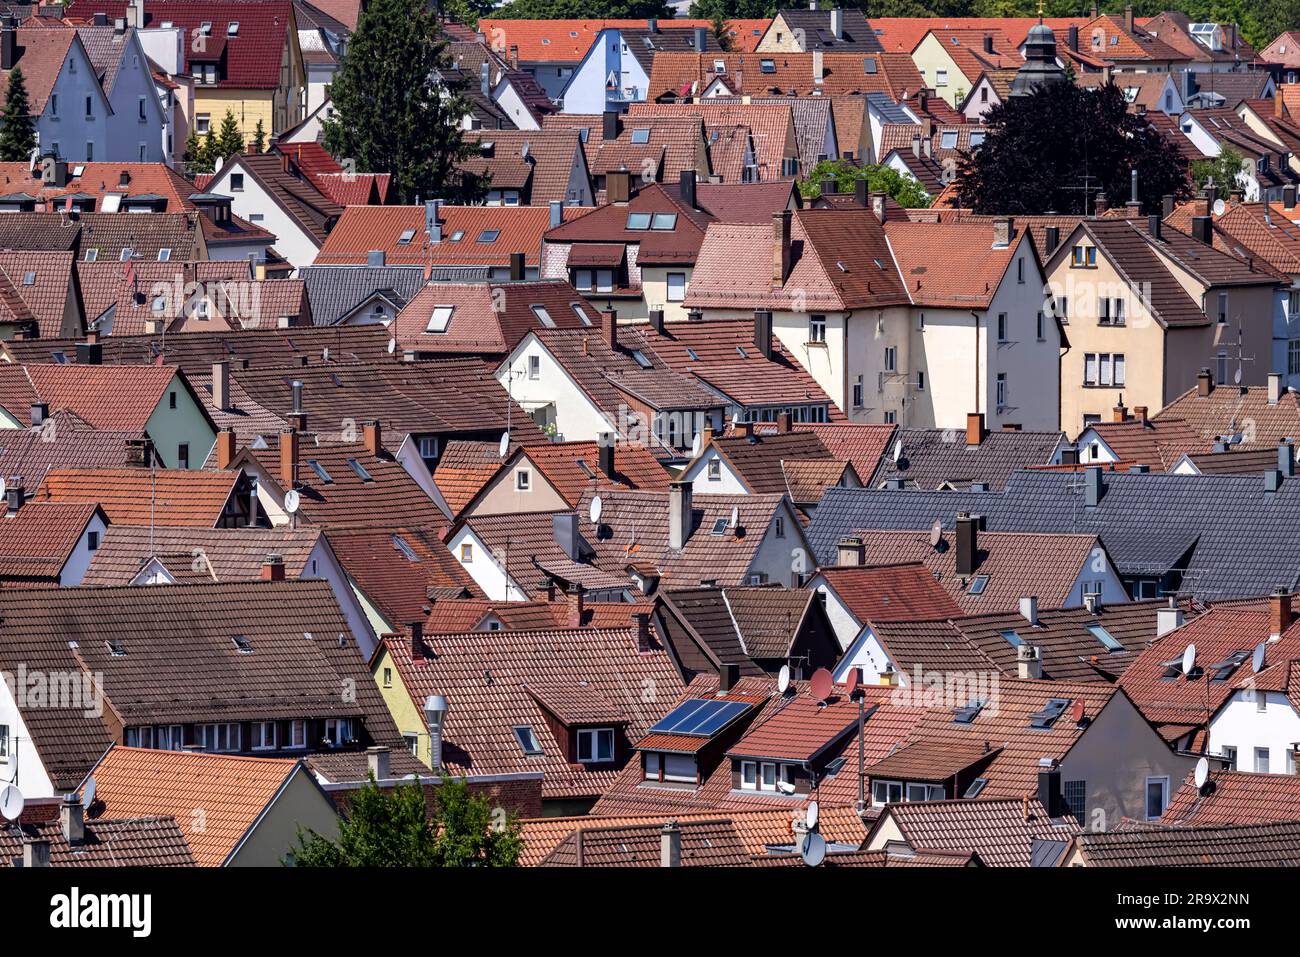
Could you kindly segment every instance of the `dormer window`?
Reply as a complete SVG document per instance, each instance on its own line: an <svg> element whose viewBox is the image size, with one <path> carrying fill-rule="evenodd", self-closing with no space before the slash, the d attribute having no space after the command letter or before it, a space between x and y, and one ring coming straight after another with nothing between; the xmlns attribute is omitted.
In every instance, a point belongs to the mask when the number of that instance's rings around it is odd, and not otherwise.
<svg viewBox="0 0 1300 957"><path fill-rule="evenodd" d="M577 732L577 758L580 763L606 763L614 760L614 728L595 728L593 729L582 729Z"/></svg>

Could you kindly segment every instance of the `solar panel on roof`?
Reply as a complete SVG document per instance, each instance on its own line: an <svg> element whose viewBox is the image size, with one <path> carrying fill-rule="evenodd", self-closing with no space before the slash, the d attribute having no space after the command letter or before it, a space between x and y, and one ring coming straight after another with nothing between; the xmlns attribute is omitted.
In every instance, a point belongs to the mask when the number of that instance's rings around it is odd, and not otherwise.
<svg viewBox="0 0 1300 957"><path fill-rule="evenodd" d="M707 737L716 733L751 707L749 703L734 701L693 699L678 706L650 729L650 733L667 733L703 736Z"/></svg>

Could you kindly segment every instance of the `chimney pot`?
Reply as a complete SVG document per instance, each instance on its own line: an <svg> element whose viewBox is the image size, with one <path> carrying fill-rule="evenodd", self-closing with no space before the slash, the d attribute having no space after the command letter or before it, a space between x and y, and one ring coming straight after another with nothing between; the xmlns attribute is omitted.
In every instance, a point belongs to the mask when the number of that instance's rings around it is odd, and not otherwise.
<svg viewBox="0 0 1300 957"><path fill-rule="evenodd" d="M1041 648L1027 644L1022 644L1017 647L1017 665L1018 677L1023 680L1037 680L1042 678Z"/></svg>
<svg viewBox="0 0 1300 957"><path fill-rule="evenodd" d="M1038 622L1038 600L1037 596L1022 596L1019 600L1019 608L1021 616L1031 625L1037 626Z"/></svg>
<svg viewBox="0 0 1300 957"><path fill-rule="evenodd" d="M1168 605L1157 610L1157 637L1160 637L1182 626L1184 622L1184 612L1171 595Z"/></svg>
<svg viewBox="0 0 1300 957"><path fill-rule="evenodd" d="M865 545L861 537L842 537L838 544L837 565L843 567L861 566L865 564Z"/></svg>
<svg viewBox="0 0 1300 957"><path fill-rule="evenodd" d="M390 762L390 748L382 746L373 746L366 749L368 769L370 774L377 782L391 779Z"/></svg>
<svg viewBox="0 0 1300 957"><path fill-rule="evenodd" d="M379 458L383 452L382 427L379 420L368 420L363 425L363 436L367 455L373 458Z"/></svg>
<svg viewBox="0 0 1300 957"><path fill-rule="evenodd" d="M661 867L681 867L681 845L682 839L681 830L674 819L664 824L661 833Z"/></svg>
<svg viewBox="0 0 1300 957"><path fill-rule="evenodd" d="M235 457L236 451L236 435L232 428L226 426L218 432L216 442L216 457L218 469L227 470Z"/></svg>
<svg viewBox="0 0 1300 957"><path fill-rule="evenodd" d="M734 663L722 663L719 668L719 692L725 694L730 692L734 687L739 678L739 665Z"/></svg>
<svg viewBox="0 0 1300 957"><path fill-rule="evenodd" d="M1283 385L1283 376L1279 373L1269 373L1267 381L1267 401L1269 405L1276 405L1280 402L1282 394L1286 391Z"/></svg>
<svg viewBox="0 0 1300 957"><path fill-rule="evenodd" d="M984 413L967 413L966 442L968 447L978 447L987 435L987 431L985 423Z"/></svg>
<svg viewBox="0 0 1300 957"><path fill-rule="evenodd" d="M286 490L296 487L298 476L299 444L299 433L293 429L281 430L279 442L280 450L280 480Z"/></svg>
<svg viewBox="0 0 1300 957"><path fill-rule="evenodd" d="M1208 397L1212 392L1214 387L1212 375L1208 368L1204 368L1198 373L1197 380L1197 393L1199 397Z"/></svg>
<svg viewBox="0 0 1300 957"><path fill-rule="evenodd" d="M285 577L285 567L282 555L272 553L265 556L261 567L261 579L265 581L283 581Z"/></svg>
<svg viewBox="0 0 1300 957"><path fill-rule="evenodd" d="M1270 641L1280 637L1290 627L1292 620L1292 598L1289 592L1284 588L1276 588L1270 597L1269 608Z"/></svg>

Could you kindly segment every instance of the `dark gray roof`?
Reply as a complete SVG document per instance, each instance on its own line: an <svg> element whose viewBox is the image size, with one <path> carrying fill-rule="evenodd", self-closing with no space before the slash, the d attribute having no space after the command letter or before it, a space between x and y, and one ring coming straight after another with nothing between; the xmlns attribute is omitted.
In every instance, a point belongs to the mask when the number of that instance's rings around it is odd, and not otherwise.
<svg viewBox="0 0 1300 957"><path fill-rule="evenodd" d="M894 124L910 124L914 122L912 116L900 105L892 99L889 95L882 92L866 93L866 97L871 107L877 110L885 123Z"/></svg>
<svg viewBox="0 0 1300 957"><path fill-rule="evenodd" d="M837 52L884 52L880 42L861 10L856 8L843 9L841 37L836 39L831 31L831 9L810 10L806 8L780 9L779 14L791 30L804 30L806 51L829 50Z"/></svg>
<svg viewBox="0 0 1300 957"><path fill-rule="evenodd" d="M1288 532L1300 510L1300 477L1285 479L1278 492L1267 492L1263 476L1104 473L1104 492L1097 507L1085 506L1085 474L1072 472L1023 470L1013 474L1004 492L829 489L816 510L807 535L820 563L833 564L839 538L862 529L927 529L937 520L950 529L959 511L983 515L991 531L1082 532L1100 535L1121 575L1154 576L1167 572L1187 556L1182 589L1205 601L1267 594L1279 586L1295 591L1300 573L1300 539Z"/></svg>
<svg viewBox="0 0 1300 957"><path fill-rule="evenodd" d="M978 447L968 447L965 430L943 429L899 429L895 435L869 485L879 486L890 480L901 479L910 487L933 490L947 483L959 488L968 488L971 483L984 483L994 490L1003 489L1014 471L1029 466L1049 464L1058 445L1065 437L1059 432L1000 431L988 433ZM892 459L898 442L902 444L901 456L897 462Z"/></svg>
<svg viewBox="0 0 1300 957"><path fill-rule="evenodd" d="M379 292L392 301L399 311L418 291L424 282L422 266L397 266L318 265L302 268L301 275L305 283L315 325L333 325Z"/></svg>

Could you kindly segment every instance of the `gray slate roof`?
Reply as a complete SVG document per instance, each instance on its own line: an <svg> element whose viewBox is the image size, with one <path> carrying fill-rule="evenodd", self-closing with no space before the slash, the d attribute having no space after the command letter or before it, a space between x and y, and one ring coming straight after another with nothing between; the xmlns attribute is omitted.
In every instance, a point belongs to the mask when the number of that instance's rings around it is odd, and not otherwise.
<svg viewBox="0 0 1300 957"><path fill-rule="evenodd" d="M399 311L424 284L423 269L418 266L397 266L317 265L303 268L300 273L305 282L315 325L333 325L377 293L381 293L393 301Z"/></svg>
<svg viewBox="0 0 1300 957"><path fill-rule="evenodd" d="M912 124L914 120L905 109L886 94L881 92L873 92L865 95L872 108L878 111L885 123L892 124Z"/></svg>
<svg viewBox="0 0 1300 957"><path fill-rule="evenodd" d="M778 10L779 14L791 30L803 30L805 37L805 49L811 51L820 49L838 52L882 52L883 48L876 34L865 18L862 10L855 8L842 9L842 36L836 39L831 32L831 11L827 9L792 8Z"/></svg>
<svg viewBox="0 0 1300 957"><path fill-rule="evenodd" d="M1059 432L997 431L988 433L978 447L967 447L965 430L941 429L900 429L896 433L869 485L879 486L892 479L901 479L910 487L933 490L946 483L966 489L973 483L984 483L994 490L1003 489L1014 471L1029 466L1049 464L1058 445L1065 437ZM896 463L892 457L898 442L902 442L902 454Z"/></svg>
<svg viewBox="0 0 1300 957"><path fill-rule="evenodd" d="M1263 476L1105 473L1103 497L1095 508L1085 507L1083 473L1023 470L1013 474L1004 492L895 490L831 488L821 500L807 534L819 563L834 564L838 539L860 529L927 529L937 520L952 529L958 511L984 515L990 531L1084 532L1101 536L1121 575L1158 575L1169 570L1190 552L1182 587L1204 601L1267 594L1279 586L1294 591L1300 578L1300 539L1291 532L1300 509L1300 477L1286 478L1277 493L1267 493Z"/></svg>

